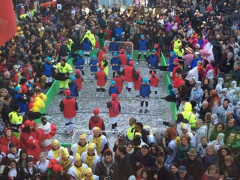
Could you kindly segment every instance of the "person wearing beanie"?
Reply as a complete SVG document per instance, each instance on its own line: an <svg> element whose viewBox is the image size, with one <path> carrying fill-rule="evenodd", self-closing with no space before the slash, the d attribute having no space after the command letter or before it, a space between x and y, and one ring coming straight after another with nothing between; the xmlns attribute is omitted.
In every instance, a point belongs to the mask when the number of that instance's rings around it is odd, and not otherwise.
<svg viewBox="0 0 240 180"><path fill-rule="evenodd" d="M63 147L61 147L58 140L57 139L53 139L51 143L51 150L49 151L47 155L47 159L54 159L52 158L56 159L60 157L61 155L61 149L62 151Z"/></svg>
<svg viewBox="0 0 240 180"><path fill-rule="evenodd" d="M82 161L81 157L79 153L76 153L74 158L74 162L73 164L68 170L67 174L69 174L77 180L82 180L80 179L84 178L85 173L84 175L85 170L89 167L86 164L82 163Z"/></svg>
<svg viewBox="0 0 240 180"><path fill-rule="evenodd" d="M14 100L15 104L19 106L21 115L24 116L27 110L28 101L26 95L25 96L22 92L22 90L20 86L16 86L14 90L15 92L14 96Z"/></svg>
<svg viewBox="0 0 240 180"><path fill-rule="evenodd" d="M63 112L64 121L66 129L67 134L72 134L73 132L75 120L77 114L76 112L78 109L78 105L76 99L75 99L69 96L71 96L71 91L69 90L65 90L65 95L66 97L61 101L59 107L60 105L60 111Z"/></svg>
<svg viewBox="0 0 240 180"><path fill-rule="evenodd" d="M129 65L129 62L134 60L132 59L130 54L128 54L126 55L127 61L127 65ZM125 66L124 65L124 67L125 67Z"/></svg>
<svg viewBox="0 0 240 180"><path fill-rule="evenodd" d="M78 97L79 96L78 91L78 87L76 83L76 78L77 77L73 76L72 75L71 80L69 83L69 89L71 92L71 96L74 97Z"/></svg>
<svg viewBox="0 0 240 180"><path fill-rule="evenodd" d="M74 160L73 156L70 156L68 152L68 149L66 148L62 148L61 150L61 154L59 158L57 158L58 164L63 167L64 172L67 172L70 167L74 161Z"/></svg>
<svg viewBox="0 0 240 180"><path fill-rule="evenodd" d="M142 81L142 76L140 74L140 70L137 70L136 72L138 76L138 80L135 80L134 83L134 88L136 95L136 97L139 97L140 95L140 88Z"/></svg>
<svg viewBox="0 0 240 180"><path fill-rule="evenodd" d="M13 135L13 132L11 127L6 127L4 131L4 137L0 139L0 144L3 146L7 147L7 149L9 149L9 145L10 143L14 143L17 147L18 148L20 148L20 143L18 139L17 140L16 136Z"/></svg>
<svg viewBox="0 0 240 180"><path fill-rule="evenodd" d="M75 82L77 86L78 92L78 96L81 97L82 83L83 79L80 73L80 70L76 70L75 73L76 73L75 76Z"/></svg>
<svg viewBox="0 0 240 180"><path fill-rule="evenodd" d="M113 80L111 83L111 87L110 85L109 89L108 93L109 91L109 96L111 96L113 94L118 94L118 87L116 86L116 82Z"/></svg>
<svg viewBox="0 0 240 180"><path fill-rule="evenodd" d="M142 83L140 87L140 91L141 105L141 110L140 108L139 113L142 113L143 111L144 101L145 103L145 109L144 113L147 113L148 111L148 100L150 93L150 84L149 86L147 78L143 78Z"/></svg>
<svg viewBox="0 0 240 180"><path fill-rule="evenodd" d="M128 99L130 98L131 88L132 90L134 83L132 83L136 80L138 80L138 76L134 67L133 68L133 64L134 64L132 60L131 62L130 60L129 65L125 66L125 67L122 72L123 76L124 76L124 80L127 84L126 88L127 90L127 97Z"/></svg>
<svg viewBox="0 0 240 180"><path fill-rule="evenodd" d="M150 69L150 75L152 71L153 72L156 74L156 70L158 67L159 58L158 57L156 53L156 51L157 50L153 49L151 54L149 55L147 60L149 69Z"/></svg>
<svg viewBox="0 0 240 180"><path fill-rule="evenodd" d="M157 57L158 55L158 65L160 65L161 61L161 51L158 44L154 44L154 49L156 52Z"/></svg>
<svg viewBox="0 0 240 180"><path fill-rule="evenodd" d="M159 85L159 79L156 75L154 71L152 71L151 74L151 78L149 79L150 85L150 95L153 91L155 94L155 98L157 98L157 89Z"/></svg>
<svg viewBox="0 0 240 180"><path fill-rule="evenodd" d="M121 107L120 103L117 98L117 93L116 95L115 93L111 95L111 100L107 102L107 107L109 110L109 117L111 121L112 126L112 130L118 131L116 130L118 130L117 127L118 118L119 114L121 111Z"/></svg>
<svg viewBox="0 0 240 180"><path fill-rule="evenodd" d="M100 95L100 91L101 93L101 97L104 97L105 87L107 79L106 73L104 71L104 66L100 66L100 72L99 70L96 74L97 86L96 90L97 92L96 96L99 97Z"/></svg>
<svg viewBox="0 0 240 180"><path fill-rule="evenodd" d="M22 125L23 119L22 115L19 112L20 109L18 105L16 103L13 107L13 111L8 114L11 125L14 137L15 136L18 140L20 137L20 126Z"/></svg>
<svg viewBox="0 0 240 180"><path fill-rule="evenodd" d="M43 70L43 75L46 76L45 85L45 89L50 88L52 84L53 80L52 75L53 77L54 68L52 63L52 59L50 57L46 57L46 60L42 66Z"/></svg>
<svg viewBox="0 0 240 180"><path fill-rule="evenodd" d="M81 134L79 137L79 142L74 144L72 144L71 148L71 152L73 155L74 157L76 153L79 153L80 155L84 152L87 151L88 144L87 139L87 135L85 134Z"/></svg>
<svg viewBox="0 0 240 180"><path fill-rule="evenodd" d="M90 143L95 143L96 147L96 149L97 155L101 156L103 155L105 150L109 148L108 141L106 137L107 136L104 136L101 132L100 128L98 127L94 127L92 130L92 134L88 136L87 141Z"/></svg>
<svg viewBox="0 0 240 180"><path fill-rule="evenodd" d="M171 51L170 53L170 57L168 63L168 70L170 74L170 77L172 77L172 74L174 66L174 59L178 58L177 57L174 51Z"/></svg>
<svg viewBox="0 0 240 180"><path fill-rule="evenodd" d="M113 52L111 53L119 51L118 48L117 41L116 43L114 36L111 40L110 44L109 45L109 51Z"/></svg>
<svg viewBox="0 0 240 180"><path fill-rule="evenodd" d="M59 89L60 87L59 95L62 94L63 94L63 90L65 87L65 90L68 89L69 77L69 76L73 71L71 65L70 66L67 62L66 64L66 59L61 59L60 64L59 62L56 66L56 70L55 71L56 75L55 79L59 80Z"/></svg>
<svg viewBox="0 0 240 180"><path fill-rule="evenodd" d="M121 48L123 49L120 49L120 52L118 56L120 58L121 64L120 71L122 71L127 64L127 56L125 52L125 49Z"/></svg>
<svg viewBox="0 0 240 180"><path fill-rule="evenodd" d="M113 78L114 78L117 71L120 71L121 60L120 59L118 56L117 52L114 52L113 54L113 58L111 60L112 69L113 73Z"/></svg>
<svg viewBox="0 0 240 180"><path fill-rule="evenodd" d="M138 40L138 58L137 58L138 60L136 64L139 64L139 61L142 54L143 54L146 61L147 61L147 57L146 55L148 48L148 41L149 40L145 39L145 37L142 33L141 38L142 39Z"/></svg>
<svg viewBox="0 0 240 180"><path fill-rule="evenodd" d="M83 55L82 51L79 51L76 55L74 62L75 68L76 70L80 70L82 75L83 75L84 80L85 78L85 74L83 69L84 63ZM90 62L90 58L88 63L85 64L89 64Z"/></svg>
<svg viewBox="0 0 240 180"><path fill-rule="evenodd" d="M99 127L101 130L105 131L105 127L103 119L99 116L99 110L98 108L94 108L93 113L94 115L90 118L89 123L89 130L91 130L95 127Z"/></svg>
<svg viewBox="0 0 240 180"><path fill-rule="evenodd" d="M95 76L98 70L99 63L97 59L96 55L93 55L91 60L90 61L89 66L90 64L90 70L92 78L93 80ZM92 80L91 80L92 83L94 81Z"/></svg>
<svg viewBox="0 0 240 180"><path fill-rule="evenodd" d="M94 174L95 172L96 166L99 161L101 160L100 156L97 155L96 151L96 147L95 143L89 143L86 153L85 151L81 156L82 162L88 165L88 167L92 169L93 171Z"/></svg>
<svg viewBox="0 0 240 180"><path fill-rule="evenodd" d="M116 86L118 89L118 94L121 94L123 86L123 82L124 82L123 76L122 76L120 71L117 71L117 73L115 77L113 78L114 82L115 80Z"/></svg>
<svg viewBox="0 0 240 180"><path fill-rule="evenodd" d="M91 42L88 37L85 37L81 44L82 48L81 48L83 51L85 59L85 64L89 64L90 60L90 51L94 48Z"/></svg>

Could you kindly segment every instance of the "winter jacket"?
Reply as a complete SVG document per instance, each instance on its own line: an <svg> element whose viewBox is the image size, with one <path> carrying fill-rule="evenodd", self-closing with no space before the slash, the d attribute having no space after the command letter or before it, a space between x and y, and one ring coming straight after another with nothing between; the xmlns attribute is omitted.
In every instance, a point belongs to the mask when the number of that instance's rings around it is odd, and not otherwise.
<svg viewBox="0 0 240 180"><path fill-rule="evenodd" d="M115 29L115 37L117 40L121 40L122 36L123 29L120 27L116 28Z"/></svg>
<svg viewBox="0 0 240 180"><path fill-rule="evenodd" d="M152 69L156 69L158 66L158 62L159 60L157 54L153 55L152 54L148 56L148 60L149 68Z"/></svg>
<svg viewBox="0 0 240 180"><path fill-rule="evenodd" d="M201 158L203 165L204 170L205 172L210 165L215 165L216 164L217 156L214 154L210 156L206 155L205 155L202 157Z"/></svg>
<svg viewBox="0 0 240 180"><path fill-rule="evenodd" d="M53 65L46 62L45 62L43 66L44 70L43 71L43 75L48 76L46 77L51 77L53 74Z"/></svg>
<svg viewBox="0 0 240 180"><path fill-rule="evenodd" d="M3 146L7 147L7 149L9 149L9 145L11 142L15 144L17 147L18 150L20 147L20 143L18 139L14 136L12 135L10 139L9 140L6 136L0 139L0 144Z"/></svg>
<svg viewBox="0 0 240 180"><path fill-rule="evenodd" d="M20 110L20 112L26 112L27 110L27 99L23 97L25 96L22 94L18 94L17 92L14 96L14 101L18 106L19 104Z"/></svg>
<svg viewBox="0 0 240 180"><path fill-rule="evenodd" d="M123 157L125 158L121 158L118 156L116 156L116 162L118 163L119 169L119 179L122 180L128 180L129 176L134 175L134 174L131 162L131 156L127 154Z"/></svg>
<svg viewBox="0 0 240 180"><path fill-rule="evenodd" d="M77 54L75 61L75 69L79 69L82 70L83 69L84 61L83 57L78 55Z"/></svg>
<svg viewBox="0 0 240 180"><path fill-rule="evenodd" d="M92 45L91 41L87 40L89 41L85 41L85 39L82 43L82 50L85 51L90 51L92 49Z"/></svg>
<svg viewBox="0 0 240 180"><path fill-rule="evenodd" d="M200 180L204 172L203 166L202 162L199 159L195 158L194 160L190 160L188 157L184 159L183 160L181 163L181 165L185 166L187 168L187 172L192 176L194 180Z"/></svg>
<svg viewBox="0 0 240 180"><path fill-rule="evenodd" d="M193 178L190 174L189 176L189 173L186 174L184 178L185 179L182 179L180 178L178 173L176 173L176 174L173 178L173 180L196 180L194 179Z"/></svg>
<svg viewBox="0 0 240 180"><path fill-rule="evenodd" d="M104 156L101 161L97 163L95 173L95 175L99 176L99 180L104 180L104 178L108 177L109 179L110 180L120 180L119 177L119 168L118 163L113 159L108 165L105 161Z"/></svg>
<svg viewBox="0 0 240 180"><path fill-rule="evenodd" d="M20 137L20 145L21 149L23 149L27 150L30 146L30 144L28 142L29 139L38 139L36 140L40 139L38 132L36 130L32 130L29 132L22 131ZM40 144L40 141L39 142Z"/></svg>
<svg viewBox="0 0 240 180"><path fill-rule="evenodd" d="M139 162L140 164L141 165L145 167L146 168L150 168L148 169L154 170L155 166L155 161L156 161L154 157L149 153L145 156L143 156L141 155L141 151L139 151L135 152L132 156L132 165L134 169L136 169L139 167L136 167L136 163Z"/></svg>
<svg viewBox="0 0 240 180"><path fill-rule="evenodd" d="M78 105L76 99L69 97L67 97L63 99L60 104L60 111L64 113L63 114L64 118L70 119L76 117L76 112L78 109Z"/></svg>
<svg viewBox="0 0 240 180"><path fill-rule="evenodd" d="M184 108L184 112L183 110L182 114L185 120L186 119L187 119L192 128L196 128L196 118L194 114L192 112L192 107L191 103L187 102L186 103Z"/></svg>
<svg viewBox="0 0 240 180"><path fill-rule="evenodd" d="M178 163L182 162L183 159L187 157L188 157L188 153L187 152L192 148L193 148L195 147L190 144L188 144L190 145L186 148L181 144L178 149L177 152L176 159Z"/></svg>
<svg viewBox="0 0 240 180"><path fill-rule="evenodd" d="M218 180L222 179L220 175L216 174L215 176L209 175L207 171L206 171L201 178L201 180Z"/></svg>
<svg viewBox="0 0 240 180"><path fill-rule="evenodd" d="M149 97L150 93L150 85L148 84L141 84L140 89L140 96L142 96L144 98Z"/></svg>

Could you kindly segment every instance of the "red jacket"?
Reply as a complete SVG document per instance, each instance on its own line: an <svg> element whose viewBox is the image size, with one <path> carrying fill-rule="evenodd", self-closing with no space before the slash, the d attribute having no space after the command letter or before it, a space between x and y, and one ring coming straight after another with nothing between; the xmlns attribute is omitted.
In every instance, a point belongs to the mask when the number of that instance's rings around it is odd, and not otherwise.
<svg viewBox="0 0 240 180"><path fill-rule="evenodd" d="M173 87L176 88L180 87L183 83L184 81L182 77L181 78L177 77L177 79L176 77L173 83Z"/></svg>
<svg viewBox="0 0 240 180"><path fill-rule="evenodd" d="M127 65L127 60L125 52L124 54L120 53L119 56L119 57L121 61L121 65Z"/></svg>
<svg viewBox="0 0 240 180"><path fill-rule="evenodd" d="M27 85L26 84L22 84L21 87L23 95L24 94L26 94L28 90Z"/></svg>
<svg viewBox="0 0 240 180"><path fill-rule="evenodd" d="M121 110L120 102L116 99L117 100L112 100L110 101L108 108L109 106L109 117L114 117L118 116Z"/></svg>
<svg viewBox="0 0 240 180"><path fill-rule="evenodd" d="M18 139L14 136L11 136L11 138L9 140L6 136L2 138L1 137L0 144L2 144L2 145L7 147L7 149L9 149L9 145L11 142L15 144L17 147L18 150L20 147L20 143Z"/></svg>
<svg viewBox="0 0 240 180"><path fill-rule="evenodd" d="M92 116L89 121L89 130L91 130L95 127L99 127L101 130L105 130L105 128L104 123L102 118L98 116Z"/></svg>
<svg viewBox="0 0 240 180"><path fill-rule="evenodd" d="M78 90L82 90L82 77L80 76L81 77L76 77L76 80L75 81L77 85L78 89Z"/></svg>
<svg viewBox="0 0 240 180"><path fill-rule="evenodd" d="M33 156L34 158L34 163L37 163L35 162L39 159L39 155L41 152L41 150L38 139L28 139L27 143L28 145L27 154Z"/></svg>
<svg viewBox="0 0 240 180"><path fill-rule="evenodd" d="M105 51L101 49L98 53L98 57L97 58L99 62L100 65L102 60L102 55L107 53Z"/></svg>
<svg viewBox="0 0 240 180"><path fill-rule="evenodd" d="M150 86L157 87L158 87L159 83L159 78L155 76L153 77L151 77L150 80Z"/></svg>
<svg viewBox="0 0 240 180"><path fill-rule="evenodd" d="M76 109L77 111L76 106L76 100L74 98L70 98L68 99L64 99L62 100L63 106L63 114L64 118L70 119L76 117Z"/></svg>
<svg viewBox="0 0 240 180"><path fill-rule="evenodd" d="M125 66L124 71L124 81L130 82L134 82L133 71L134 67L132 66Z"/></svg>
<svg viewBox="0 0 240 180"><path fill-rule="evenodd" d="M6 146L5 146L1 144L0 145L0 154L2 157L2 159L0 159L0 165L5 165L6 163L6 157L9 152Z"/></svg>
<svg viewBox="0 0 240 180"><path fill-rule="evenodd" d="M18 73L13 71L10 71L11 75L12 82L16 82L14 83L18 84Z"/></svg>
<svg viewBox="0 0 240 180"><path fill-rule="evenodd" d="M122 76L116 76L113 78L116 83L116 85L118 88L118 93L120 94L122 91L123 86L123 82L124 80Z"/></svg>
<svg viewBox="0 0 240 180"><path fill-rule="evenodd" d="M181 70L181 66L179 64L176 66L174 66L172 74L172 80L176 79L175 78L176 72L176 70L180 68Z"/></svg>
<svg viewBox="0 0 240 180"><path fill-rule="evenodd" d="M134 81L134 90L140 90L140 88L142 81L142 76L139 76L139 79L136 81Z"/></svg>
<svg viewBox="0 0 240 180"><path fill-rule="evenodd" d="M97 86L102 86L100 87L105 86L106 82L106 73L104 71L100 71L96 73L97 81Z"/></svg>
<svg viewBox="0 0 240 180"><path fill-rule="evenodd" d="M20 145L21 149L23 149L27 150L29 147L28 140L31 139L39 139L39 136L37 131L35 130L33 130L29 132L21 132L20 139Z"/></svg>

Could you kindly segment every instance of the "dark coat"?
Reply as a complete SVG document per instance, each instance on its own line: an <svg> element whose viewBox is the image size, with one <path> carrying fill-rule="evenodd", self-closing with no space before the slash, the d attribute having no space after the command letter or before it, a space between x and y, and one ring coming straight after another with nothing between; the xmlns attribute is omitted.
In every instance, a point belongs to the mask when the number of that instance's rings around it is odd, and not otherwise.
<svg viewBox="0 0 240 180"><path fill-rule="evenodd" d="M187 157L188 158L183 159L182 163L180 164L186 167L187 168L187 172L192 176L194 180L200 180L204 172L203 166L202 162L198 159L197 158L194 160L193 161L191 160Z"/></svg>
<svg viewBox="0 0 240 180"><path fill-rule="evenodd" d="M95 175L99 176L99 180L104 180L105 177L108 177L109 179L110 180L119 180L119 169L118 164L114 159L110 167L110 172L111 173L107 174L107 167L105 165L105 160L103 157L101 161L97 163L95 173Z"/></svg>
<svg viewBox="0 0 240 180"><path fill-rule="evenodd" d="M120 158L118 155L116 158L117 163L118 161L119 173L119 179L122 180L128 180L128 179L131 175L135 175L134 174L131 162L131 156L127 154L123 157L125 158Z"/></svg>

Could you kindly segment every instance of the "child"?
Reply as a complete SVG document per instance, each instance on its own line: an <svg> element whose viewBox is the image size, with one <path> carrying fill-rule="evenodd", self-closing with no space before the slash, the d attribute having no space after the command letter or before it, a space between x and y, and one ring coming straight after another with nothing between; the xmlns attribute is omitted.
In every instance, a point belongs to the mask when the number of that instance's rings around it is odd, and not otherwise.
<svg viewBox="0 0 240 180"><path fill-rule="evenodd" d="M118 51L117 43L116 42L114 37L113 37L111 42L110 43L109 47L109 51L115 52Z"/></svg>
<svg viewBox="0 0 240 180"><path fill-rule="evenodd" d="M118 93L119 95L122 91L123 85L124 80L122 76L121 77L121 72L119 71L117 71L117 75L112 79L116 82L116 86L118 87Z"/></svg>
<svg viewBox="0 0 240 180"><path fill-rule="evenodd" d="M95 77L95 75L98 70L99 63L98 62L96 55L93 55L91 60L90 61L89 66L90 64L90 71L92 76ZM91 82L93 82L92 80Z"/></svg>
<svg viewBox="0 0 240 180"><path fill-rule="evenodd" d="M114 52L113 55L113 59L112 57L111 62L113 73L113 79L115 76L116 71L120 71L121 60L120 59L118 56L117 52Z"/></svg>
<svg viewBox="0 0 240 180"><path fill-rule="evenodd" d="M83 55L82 51L79 51L75 59L75 69L79 69L80 70L82 74L84 79L85 79L84 76L85 78L85 74L83 68L84 62Z"/></svg>
<svg viewBox="0 0 240 180"><path fill-rule="evenodd" d="M76 80L75 78L76 85L77 83L78 92L79 98L81 96L82 84L83 79L82 78L80 72L80 70L76 70L75 74L76 72L75 76Z"/></svg>
<svg viewBox="0 0 240 180"><path fill-rule="evenodd" d="M134 83L134 88L136 95L136 97L139 97L140 95L140 88L142 81L142 76L140 74L140 70L137 70L136 72L138 76L138 80L135 80Z"/></svg>
<svg viewBox="0 0 240 180"><path fill-rule="evenodd" d="M90 60L90 58L89 55L90 57L90 52L93 47L92 48L92 44L90 40L89 40L86 36L82 42L82 49L84 52L85 60L86 64L89 64Z"/></svg>
<svg viewBox="0 0 240 180"><path fill-rule="evenodd" d="M98 108L94 108L93 112L94 116L91 117L89 121L89 130L91 130L95 127L99 127L101 131L102 130L105 131L105 127L103 119L99 116L99 110Z"/></svg>
<svg viewBox="0 0 240 180"><path fill-rule="evenodd" d="M126 50L122 49L121 48L119 56L121 63L121 64L120 70L122 71L127 64L127 56L125 52L124 51Z"/></svg>
<svg viewBox="0 0 240 180"><path fill-rule="evenodd" d="M12 127L13 135L17 137L19 140L20 134L19 134L20 132L20 127L22 124L23 118L19 112L20 109L18 105L14 105L13 110L13 111L9 113L9 119Z"/></svg>
<svg viewBox="0 0 240 180"><path fill-rule="evenodd" d="M175 58L177 58L176 54L172 51L170 53L170 58L168 64L169 64L168 68L169 74L170 72L170 78L172 75L172 73L174 66L173 62Z"/></svg>
<svg viewBox="0 0 240 180"><path fill-rule="evenodd" d="M96 73L97 87L97 92L96 96L99 97L100 93L101 90L101 96L104 97L105 87L107 79L106 73L104 71L104 66L101 66L100 69L100 71Z"/></svg>
<svg viewBox="0 0 240 180"><path fill-rule="evenodd" d="M45 89L48 89L46 88L51 87L53 81L52 77L54 68L53 67L52 60L49 56L48 58L47 56L46 61L43 65L43 75L47 76L46 77L45 84Z"/></svg>
<svg viewBox="0 0 240 180"><path fill-rule="evenodd" d="M17 161L19 161L17 160L21 157L20 156L21 149L18 149L16 145L17 144L15 144L11 142L10 141L9 147L10 151L7 156L8 159L13 159Z"/></svg>
<svg viewBox="0 0 240 180"><path fill-rule="evenodd" d="M148 111L148 103L147 98L149 98L150 92L150 84L149 86L147 78L143 78L143 81L140 87L140 91L141 103L141 110L140 108L139 113L142 113L143 112L142 107L143 109L144 102L145 100L145 105L146 109L145 109L144 113L147 113Z"/></svg>
<svg viewBox="0 0 240 180"><path fill-rule="evenodd" d="M129 62L132 61L131 56L129 53L126 57L127 59L127 65L129 65Z"/></svg>
<svg viewBox="0 0 240 180"><path fill-rule="evenodd" d="M73 77L71 77L71 82L69 84L69 89L71 92L71 96L75 97L79 96L78 91L78 87L75 81L76 81L76 79L73 75Z"/></svg>
<svg viewBox="0 0 240 180"><path fill-rule="evenodd" d="M115 93L116 94L118 94L118 88L115 84L117 83L113 80L111 83L111 86L109 88L109 96L110 96Z"/></svg>
<svg viewBox="0 0 240 180"><path fill-rule="evenodd" d="M150 88L151 92L149 93L155 92L155 98L157 95L157 90L159 83L159 79L156 75L155 77L155 74L152 70L151 75L151 77L149 81L150 81Z"/></svg>
<svg viewBox="0 0 240 180"><path fill-rule="evenodd" d="M22 88L21 90L20 86L16 86L18 87L15 87L14 92L15 90L14 100L15 104L19 105L20 109L20 114L21 112L22 116L24 116L27 110L28 101L25 95L22 94Z"/></svg>

